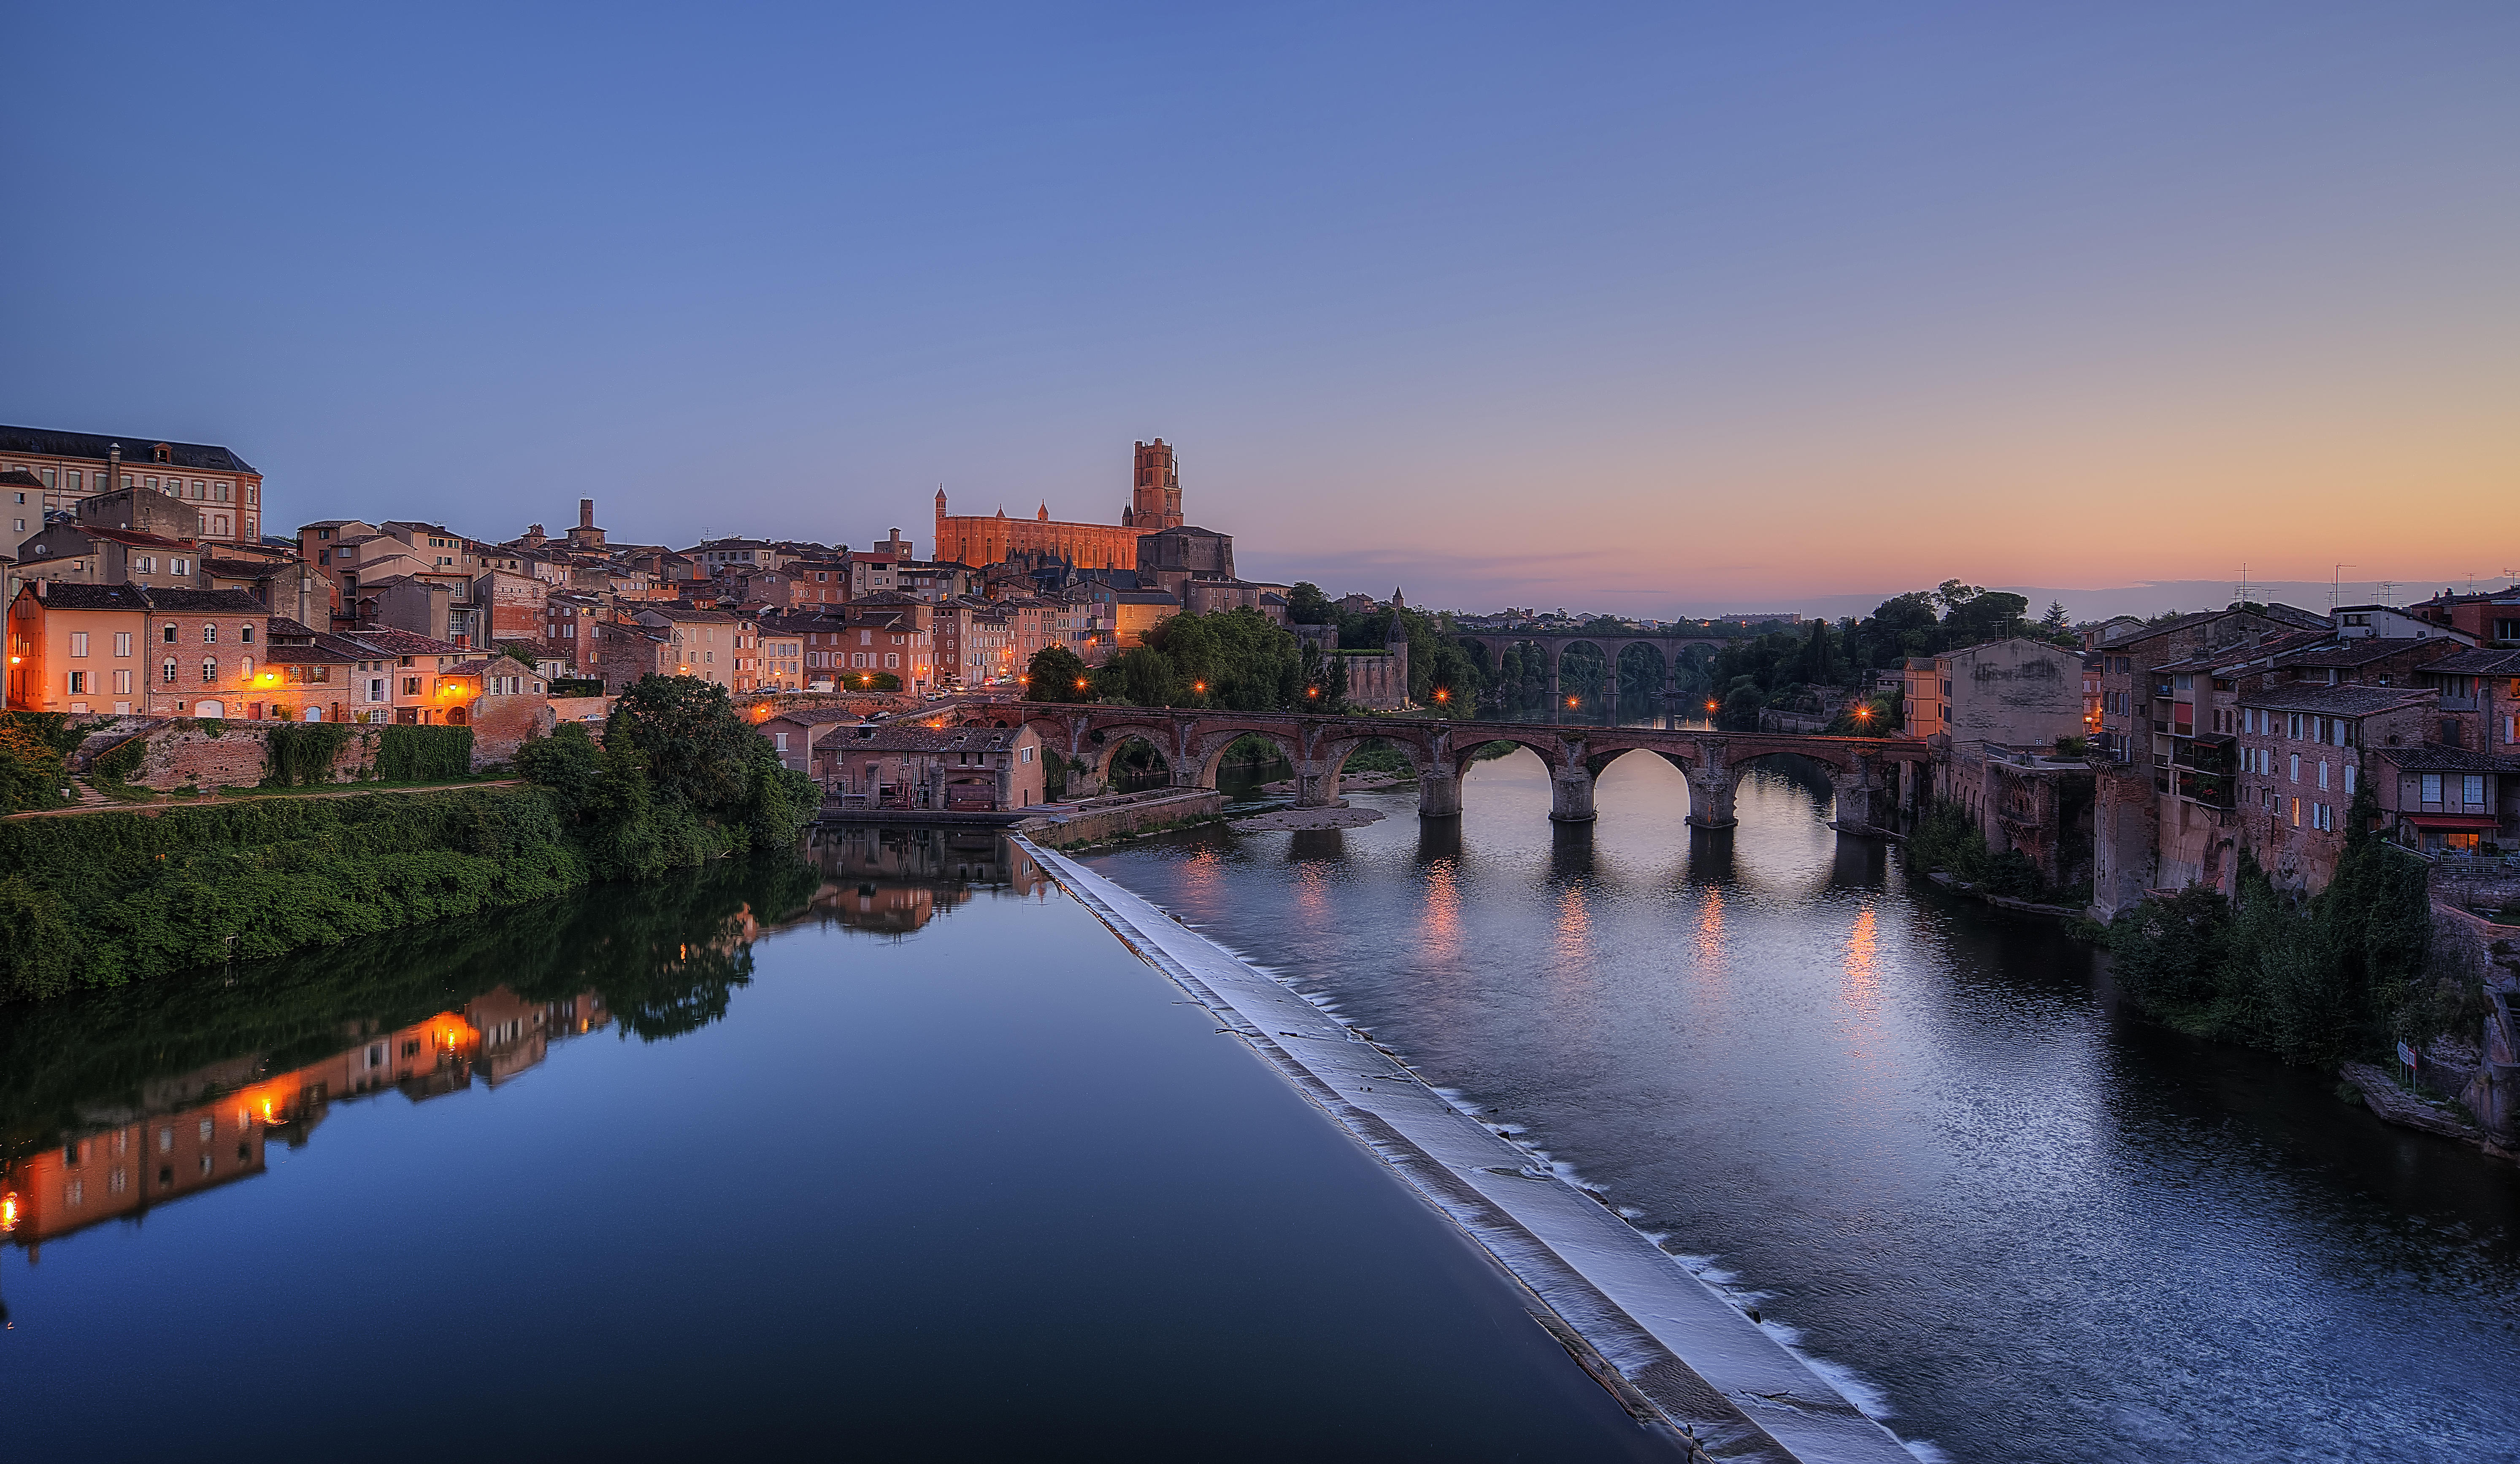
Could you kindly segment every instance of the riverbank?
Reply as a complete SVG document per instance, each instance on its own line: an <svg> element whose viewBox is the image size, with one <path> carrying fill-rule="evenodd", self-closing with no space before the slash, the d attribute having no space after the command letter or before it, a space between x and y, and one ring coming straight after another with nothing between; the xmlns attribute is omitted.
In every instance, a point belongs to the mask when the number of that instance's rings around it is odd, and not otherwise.
<svg viewBox="0 0 2520 1464"><path fill-rule="evenodd" d="M1559 1179L1545 1161L1453 1105L1389 1053L1147 900L1057 853L1035 846L1040 865L1139 955L1170 977L1275 1070L1366 1146L1546 1304L1584 1344L1605 1384L1637 1398L1714 1456L1738 1459L1913 1464L1891 1434L1591 1193Z"/></svg>

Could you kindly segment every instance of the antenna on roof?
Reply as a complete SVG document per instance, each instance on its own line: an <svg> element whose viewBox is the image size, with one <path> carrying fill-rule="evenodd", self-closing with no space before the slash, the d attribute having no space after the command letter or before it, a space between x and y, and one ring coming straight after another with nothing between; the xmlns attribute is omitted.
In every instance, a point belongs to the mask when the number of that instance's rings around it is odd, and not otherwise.
<svg viewBox="0 0 2520 1464"><path fill-rule="evenodd" d="M2244 561L2240 567L2240 577L2235 589L2235 598L2244 605L2249 601L2249 586L2247 578L2247 567Z"/></svg>
<svg viewBox="0 0 2520 1464"><path fill-rule="evenodd" d="M2385 606L2394 606L2394 592L2397 582L2384 580L2378 582L2380 603Z"/></svg>
<svg viewBox="0 0 2520 1464"><path fill-rule="evenodd" d="M2331 586L2330 608L2331 612L2335 611L2341 600L2341 572L2343 568L2358 567L2351 564L2338 564L2333 567Z"/></svg>

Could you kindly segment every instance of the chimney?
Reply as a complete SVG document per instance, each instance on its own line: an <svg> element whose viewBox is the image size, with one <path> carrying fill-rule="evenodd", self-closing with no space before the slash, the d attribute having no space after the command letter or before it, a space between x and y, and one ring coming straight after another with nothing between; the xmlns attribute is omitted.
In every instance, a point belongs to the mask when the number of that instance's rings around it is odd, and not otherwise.
<svg viewBox="0 0 2520 1464"><path fill-rule="evenodd" d="M583 497L580 501L580 513L579 527L584 528L594 528L594 499Z"/></svg>
<svg viewBox="0 0 2520 1464"><path fill-rule="evenodd" d="M31 583L38 600L46 599L48 585L50 581L46 579L36 579Z"/></svg>
<svg viewBox="0 0 2520 1464"><path fill-rule="evenodd" d="M117 441L110 445L107 490L111 491L120 486L119 478L120 449Z"/></svg>

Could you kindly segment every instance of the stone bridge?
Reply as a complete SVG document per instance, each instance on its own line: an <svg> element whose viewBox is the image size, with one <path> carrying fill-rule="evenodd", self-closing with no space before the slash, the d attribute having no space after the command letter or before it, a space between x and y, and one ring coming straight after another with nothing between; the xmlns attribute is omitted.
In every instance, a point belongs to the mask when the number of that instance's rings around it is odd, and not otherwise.
<svg viewBox="0 0 2520 1464"><path fill-rule="evenodd" d="M1447 632L1448 638L1464 645L1478 645L1486 654L1490 670L1500 664L1505 650L1518 644L1531 644L1546 656L1548 670L1548 691L1552 700L1560 695L1560 660L1567 649L1581 642L1599 649L1614 683L1622 654L1631 646L1645 646L1655 651L1663 667L1662 697L1678 697L1677 668L1685 652L1692 646L1717 650L1739 641L1701 633L1661 634L1622 631L1456 631Z"/></svg>
<svg viewBox="0 0 2520 1464"><path fill-rule="evenodd" d="M1868 831L1895 803L1911 802L1922 782L1901 766L1926 764L1929 751L1923 740L1472 721L1416 717L1362 717L1039 704L959 707L950 713L966 725L1031 725L1048 748L1085 765L1098 784L1107 781L1112 760L1130 741L1145 741L1164 757L1174 786L1214 788L1228 748L1244 736L1274 744L1296 769L1297 806L1328 806L1338 801L1340 773L1351 754L1378 739L1408 759L1418 779L1420 816L1443 817L1461 812L1462 780L1481 747L1506 741L1534 752L1550 769L1552 783L1552 818L1566 823L1595 818L1595 782L1613 759L1630 755L1658 756L1680 768L1691 788L1690 825L1713 829L1732 828L1738 778L1756 760L1786 754L1825 765L1837 800L1837 827Z"/></svg>

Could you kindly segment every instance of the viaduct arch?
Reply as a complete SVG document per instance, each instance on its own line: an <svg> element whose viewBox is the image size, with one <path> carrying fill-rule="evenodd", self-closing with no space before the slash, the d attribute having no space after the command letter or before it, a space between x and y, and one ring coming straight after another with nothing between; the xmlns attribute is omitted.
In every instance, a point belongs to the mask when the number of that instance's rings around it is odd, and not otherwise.
<svg viewBox="0 0 2520 1464"><path fill-rule="evenodd" d="M1580 642L1598 647L1614 678L1624 653L1631 646L1650 647L1660 658L1663 667L1662 697L1670 700L1678 696L1678 668L1687 650L1692 647L1719 649L1734 643L1727 638L1699 634L1578 631L1453 631L1446 634L1459 644L1481 646L1491 666L1501 663L1505 650L1525 643L1539 648L1547 659L1549 695L1553 702L1561 695L1560 663L1566 650Z"/></svg>

